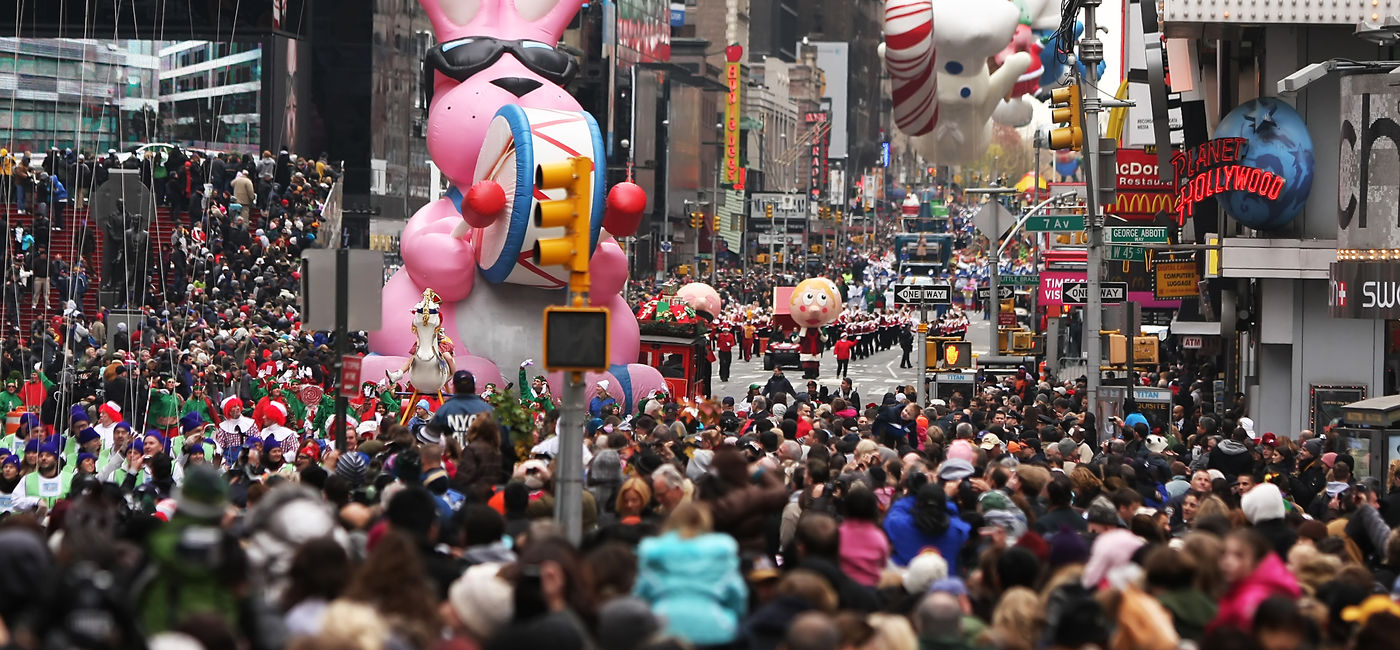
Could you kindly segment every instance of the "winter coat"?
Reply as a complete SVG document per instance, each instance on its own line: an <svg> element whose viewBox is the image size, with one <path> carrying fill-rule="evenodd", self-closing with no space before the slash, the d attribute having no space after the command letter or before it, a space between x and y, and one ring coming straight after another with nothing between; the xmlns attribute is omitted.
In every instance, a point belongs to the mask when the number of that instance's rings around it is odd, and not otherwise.
<svg viewBox="0 0 1400 650"><path fill-rule="evenodd" d="M504 472L499 449L479 439L471 441L463 450L453 482L462 493L475 502L484 502L492 493L495 486L506 482L507 478Z"/></svg>
<svg viewBox="0 0 1400 650"><path fill-rule="evenodd" d="M633 594L650 604L653 611L667 620L667 633L697 645L718 645L732 643L739 635L741 618L747 608L747 589L739 568L739 548L733 537L718 533L705 534L686 539L674 531L661 536L644 539L638 547L638 574Z"/></svg>
<svg viewBox="0 0 1400 650"><path fill-rule="evenodd" d="M890 540L892 548L891 561L901 567L905 566L925 548L935 547L948 564L948 575L958 575L957 559L963 546L970 537L971 526L961 519L956 505L950 501L947 505L950 526L940 535L931 536L915 527L914 512L916 497L908 496L894 503L887 514L884 523L884 529Z"/></svg>
<svg viewBox="0 0 1400 650"><path fill-rule="evenodd" d="M1277 555L1271 553L1265 555L1250 575L1231 586L1220 600L1217 616L1207 627L1207 632L1220 627L1233 627L1246 631L1251 631L1253 615L1261 603L1272 596L1283 596L1293 599L1300 598L1301 591L1295 578Z"/></svg>
<svg viewBox="0 0 1400 650"><path fill-rule="evenodd" d="M703 498L712 508L715 530L732 535L746 552L761 553L766 551L766 539L767 521L770 516L779 513L787 503L788 497L783 481L773 472L763 472L755 483L727 491L718 499ZM716 476L710 475L705 479L718 480Z"/></svg>
<svg viewBox="0 0 1400 650"><path fill-rule="evenodd" d="M1217 469L1226 475L1227 481L1233 482L1235 478L1242 474L1247 474L1253 471L1253 459L1248 446L1242 443L1232 440L1223 440L1217 446L1211 453L1207 469Z"/></svg>

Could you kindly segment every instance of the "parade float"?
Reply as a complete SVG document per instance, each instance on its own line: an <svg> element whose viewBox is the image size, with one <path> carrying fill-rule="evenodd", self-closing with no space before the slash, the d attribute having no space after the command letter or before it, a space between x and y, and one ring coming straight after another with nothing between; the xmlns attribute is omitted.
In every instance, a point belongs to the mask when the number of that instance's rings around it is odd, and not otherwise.
<svg viewBox="0 0 1400 650"><path fill-rule="evenodd" d="M636 312L641 338L640 361L659 371L666 383L667 391L675 399L694 399L708 394L705 388L712 362L708 337L716 315L721 314L722 303L718 292L705 283L690 283L672 291L667 291L642 303Z"/></svg>
<svg viewBox="0 0 1400 650"><path fill-rule="evenodd" d="M764 368L802 369L804 378L813 379L819 376L820 357L825 349L829 337L823 332L826 326L836 322L843 309L841 294L836 284L828 278L818 277L804 280L793 287L775 287L773 327L781 335L775 335L764 353Z"/></svg>
<svg viewBox="0 0 1400 650"><path fill-rule="evenodd" d="M589 211L589 305L609 309L609 369L586 379L591 384L606 378L626 409L666 384L656 368L638 363L641 331L621 293L627 274L626 258L614 237L634 233L645 208L645 196L635 183L620 183L606 192L602 136L595 121L563 87L579 70L576 58L556 46L566 26L581 8L582 0L527 4L503 0L461 3L420 0L433 26L437 44L423 58L429 89L427 141L432 160L451 184L445 196L417 211L402 230L401 251L404 263L383 288L382 329L370 334L372 356L365 358L362 373L369 378L404 371L408 353L419 341L419 328L410 324L426 290L439 297L437 320L457 369L473 372L478 388L490 383L505 386L500 367L513 368L526 359L541 358L543 308L564 303L569 268L534 263L534 248L564 235L563 227L539 227L533 217L541 202L566 198L568 190L541 187L535 178L538 165L587 158L594 162L588 197L573 197Z"/></svg>

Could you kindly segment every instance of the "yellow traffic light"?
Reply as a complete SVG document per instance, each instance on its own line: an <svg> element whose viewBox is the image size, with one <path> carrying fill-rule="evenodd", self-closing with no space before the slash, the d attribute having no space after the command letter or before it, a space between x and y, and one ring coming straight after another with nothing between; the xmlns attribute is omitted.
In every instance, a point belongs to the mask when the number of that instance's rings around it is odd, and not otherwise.
<svg viewBox="0 0 1400 650"><path fill-rule="evenodd" d="M577 294L587 293L589 286L589 260L592 247L591 236L591 187L594 168L592 160L586 157L576 157L568 160L541 164L535 168L535 187L542 191L553 190L565 190L564 198L539 201L536 205L533 216L535 228L564 228L563 237L539 240L534 244L533 257L535 264L542 266L567 266L570 272L570 290Z"/></svg>
<svg viewBox="0 0 1400 650"><path fill-rule="evenodd" d="M822 244L812 244L811 247L811 252L814 254L821 254L823 249Z"/></svg>
<svg viewBox="0 0 1400 650"><path fill-rule="evenodd" d="M768 261L768 253L760 253L756 256L756 260L758 264L766 264Z"/></svg>
<svg viewBox="0 0 1400 650"><path fill-rule="evenodd" d="M774 213L774 209L772 204L768 204L765 209L766 218L770 220L773 219Z"/></svg>
<svg viewBox="0 0 1400 650"><path fill-rule="evenodd" d="M1051 131L1048 139L1050 148L1059 150L1064 149L1080 150L1083 142L1083 134L1080 121L1081 112L1080 93L1078 86L1070 86L1052 90L1051 96L1052 122L1066 124L1066 126Z"/></svg>
<svg viewBox="0 0 1400 650"><path fill-rule="evenodd" d="M716 214L713 218L713 230L718 232L721 228L722 219L720 215Z"/></svg>

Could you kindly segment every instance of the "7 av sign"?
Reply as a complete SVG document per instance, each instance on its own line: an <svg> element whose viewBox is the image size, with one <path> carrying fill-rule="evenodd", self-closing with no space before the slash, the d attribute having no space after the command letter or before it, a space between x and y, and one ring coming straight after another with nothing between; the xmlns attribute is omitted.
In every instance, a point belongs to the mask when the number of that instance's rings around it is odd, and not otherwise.
<svg viewBox="0 0 1400 650"><path fill-rule="evenodd" d="M1088 303L1089 290L1087 281L1076 281L1074 282L1065 282L1063 286L1062 300L1064 305L1084 305ZM1126 302L1127 287L1126 283L1120 282L1102 282L1100 286L1100 302L1107 304Z"/></svg>
<svg viewBox="0 0 1400 650"><path fill-rule="evenodd" d="M951 304L951 286L946 284L921 285L901 284L895 285L893 289L895 304L899 306L912 305L946 305Z"/></svg>

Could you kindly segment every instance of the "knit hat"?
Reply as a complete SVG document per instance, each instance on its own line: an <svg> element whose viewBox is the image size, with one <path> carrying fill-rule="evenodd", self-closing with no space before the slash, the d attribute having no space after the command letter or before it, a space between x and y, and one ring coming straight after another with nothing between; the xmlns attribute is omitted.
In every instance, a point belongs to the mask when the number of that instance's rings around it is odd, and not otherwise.
<svg viewBox="0 0 1400 650"><path fill-rule="evenodd" d="M975 470L971 463L966 460L959 458L950 458L939 467L938 474L939 479L945 481L960 481L974 474Z"/></svg>
<svg viewBox="0 0 1400 650"><path fill-rule="evenodd" d="M204 520L216 520L222 516L227 502L227 483L209 464L196 464L187 468L184 479L176 489L175 494L178 504L178 510L181 514Z"/></svg>
<svg viewBox="0 0 1400 650"><path fill-rule="evenodd" d="M182 416L180 421L181 433L188 434L203 424L203 416L197 411L192 411Z"/></svg>
<svg viewBox="0 0 1400 650"><path fill-rule="evenodd" d="M488 639L494 636L495 632L511 620L514 608L513 589L510 583L498 576L503 565L494 563L473 565L450 585L448 596L448 602L457 618L478 638Z"/></svg>
<svg viewBox="0 0 1400 650"><path fill-rule="evenodd" d="M1052 569L1071 564L1082 564L1089 558L1089 549L1081 535L1066 525L1058 532L1052 535L1048 540L1050 547L1048 561Z"/></svg>
<svg viewBox="0 0 1400 650"><path fill-rule="evenodd" d="M1119 525L1119 518L1116 510L1111 501L1102 495L1094 499L1090 504L1086 512L1087 523L1115 526Z"/></svg>
<svg viewBox="0 0 1400 650"><path fill-rule="evenodd" d="M1142 539L1127 530L1114 530L1098 535L1091 548L1090 557L1083 574L1082 583L1086 589L1097 589L1100 583L1107 579L1114 570L1130 564L1135 553L1145 543Z"/></svg>
<svg viewBox="0 0 1400 650"><path fill-rule="evenodd" d="M72 423L80 422L78 421L86 422L90 421L89 415L83 405L80 404L76 404L72 406L70 413Z"/></svg>
<svg viewBox="0 0 1400 650"><path fill-rule="evenodd" d="M77 456L77 464L81 464L84 460L91 459L95 462L98 458L96 456L90 453L86 452L80 452Z"/></svg>
<svg viewBox="0 0 1400 650"><path fill-rule="evenodd" d="M1318 457L1322 455L1324 446L1322 440L1317 438L1312 438L1303 443L1302 448L1314 457Z"/></svg>
<svg viewBox="0 0 1400 650"><path fill-rule="evenodd" d="M442 445L442 435L438 428L430 423L426 425L419 426L415 432L415 439L420 443L426 445Z"/></svg>
<svg viewBox="0 0 1400 650"><path fill-rule="evenodd" d="M21 460L18 455L11 454L3 459L0 459L0 466L7 465L11 465L20 466Z"/></svg>
<svg viewBox="0 0 1400 650"><path fill-rule="evenodd" d="M24 448L24 453L38 453L40 449L40 442L38 438L32 436L26 440Z"/></svg>
<svg viewBox="0 0 1400 650"><path fill-rule="evenodd" d="M129 422L123 421L118 421L114 426L114 430L118 429L122 429L128 432L132 431L132 426Z"/></svg>
<svg viewBox="0 0 1400 650"><path fill-rule="evenodd" d="M256 435L252 435L245 438L243 447L246 449L253 449L251 448L262 446L264 443L262 438Z"/></svg>
<svg viewBox="0 0 1400 650"><path fill-rule="evenodd" d="M995 510L1008 510L1013 507L1009 498L1002 492L998 490L992 490L981 495L979 499L979 508L984 512Z"/></svg>
<svg viewBox="0 0 1400 650"><path fill-rule="evenodd" d="M960 578L954 577L950 577L933 582L928 588L928 593L944 593L959 597L963 597L968 595L966 585Z"/></svg>
<svg viewBox="0 0 1400 650"><path fill-rule="evenodd" d="M1263 483L1255 487L1241 497L1241 508L1250 524L1258 524L1259 522L1284 518L1285 512L1284 500L1278 487L1271 483Z"/></svg>
<svg viewBox="0 0 1400 650"><path fill-rule="evenodd" d="M86 427L77 434L76 438L78 445L85 445L101 437L93 427Z"/></svg>
<svg viewBox="0 0 1400 650"><path fill-rule="evenodd" d="M1075 455L1079 445L1070 437L1063 438L1057 443L1061 456L1065 458Z"/></svg>
<svg viewBox="0 0 1400 650"><path fill-rule="evenodd" d="M351 484L352 488L358 488L364 483L367 467L367 462L364 456L356 451L341 455L335 466L335 473Z"/></svg>
<svg viewBox="0 0 1400 650"><path fill-rule="evenodd" d="M649 643L662 629L662 623L647 603L637 598L628 596L611 600L601 607L598 614L598 639L600 647L621 650L633 650L644 647L649 647Z"/></svg>
<svg viewBox="0 0 1400 650"><path fill-rule="evenodd" d="M120 405L113 401L107 401L99 407L99 414L106 414L109 419L113 421L117 421L121 420L121 410Z"/></svg>
<svg viewBox="0 0 1400 650"><path fill-rule="evenodd" d="M1323 465L1329 468L1334 467L1337 457L1337 452L1328 452L1323 454L1320 459Z"/></svg>
<svg viewBox="0 0 1400 650"><path fill-rule="evenodd" d="M421 408L427 411L431 412L430 404L427 399L421 399L414 405L418 408Z"/></svg>
<svg viewBox="0 0 1400 650"><path fill-rule="evenodd" d="M925 550L910 561L902 579L902 583L906 591L910 594L924 594L931 585L948 577L948 566L946 561L936 550Z"/></svg>
<svg viewBox="0 0 1400 650"><path fill-rule="evenodd" d="M947 455L948 459L960 459L972 464L976 462L977 457L977 453L972 446L967 440L958 439L949 444Z"/></svg>
<svg viewBox="0 0 1400 650"><path fill-rule="evenodd" d="M39 454L51 454L56 456L60 453L58 436L50 436L39 445L37 450Z"/></svg>

